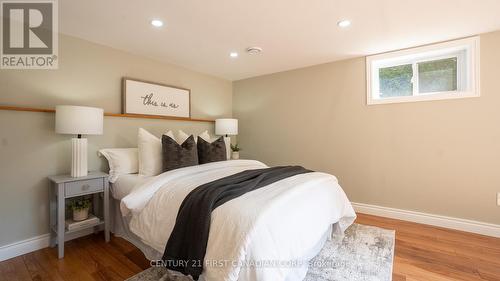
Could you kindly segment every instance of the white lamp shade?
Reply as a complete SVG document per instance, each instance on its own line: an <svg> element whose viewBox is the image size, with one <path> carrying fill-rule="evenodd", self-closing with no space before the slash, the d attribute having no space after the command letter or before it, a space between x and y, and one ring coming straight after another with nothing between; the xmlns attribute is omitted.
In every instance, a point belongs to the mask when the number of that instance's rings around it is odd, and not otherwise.
<svg viewBox="0 0 500 281"><path fill-rule="evenodd" d="M215 124L215 131L216 135L237 135L238 133L238 120L236 119L232 119L227 118L223 119L216 119Z"/></svg>
<svg viewBox="0 0 500 281"><path fill-rule="evenodd" d="M56 122L55 129L58 134L88 135L101 135L103 132L103 109L99 108L80 106L60 105L56 107Z"/></svg>

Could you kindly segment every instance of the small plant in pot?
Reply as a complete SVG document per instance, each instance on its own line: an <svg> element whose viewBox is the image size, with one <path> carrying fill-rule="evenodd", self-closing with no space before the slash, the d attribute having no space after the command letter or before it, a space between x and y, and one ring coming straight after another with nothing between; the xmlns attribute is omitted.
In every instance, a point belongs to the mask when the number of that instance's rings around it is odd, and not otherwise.
<svg viewBox="0 0 500 281"><path fill-rule="evenodd" d="M74 221L81 221L87 219L89 215L89 211L91 202L90 199L85 198L81 197L83 198L78 198L74 199L69 202L69 207L72 211Z"/></svg>
<svg viewBox="0 0 500 281"><path fill-rule="evenodd" d="M232 152L231 159L235 160L239 159L239 152L241 149L238 144L233 145L233 144L230 145Z"/></svg>

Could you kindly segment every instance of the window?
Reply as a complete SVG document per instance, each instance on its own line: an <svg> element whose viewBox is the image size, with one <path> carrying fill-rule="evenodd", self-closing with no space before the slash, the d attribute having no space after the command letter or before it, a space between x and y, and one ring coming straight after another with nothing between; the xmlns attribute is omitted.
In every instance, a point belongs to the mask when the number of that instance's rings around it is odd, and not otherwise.
<svg viewBox="0 0 500 281"><path fill-rule="evenodd" d="M371 56L366 58L367 76L367 104L376 104L436 100L472 97L479 97L479 37L464 39L427 46Z"/></svg>

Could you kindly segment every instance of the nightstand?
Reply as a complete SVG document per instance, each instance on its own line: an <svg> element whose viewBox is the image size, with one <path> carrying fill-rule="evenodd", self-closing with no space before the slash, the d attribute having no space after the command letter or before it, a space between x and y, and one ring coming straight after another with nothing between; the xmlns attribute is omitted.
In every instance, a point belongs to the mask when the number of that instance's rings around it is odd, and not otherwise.
<svg viewBox="0 0 500 281"><path fill-rule="evenodd" d="M93 229L96 233L103 224L106 243L110 240L109 225L110 225L109 214L109 189L108 174L100 172L93 172L84 177L75 178L68 175L53 176L49 177L50 223L50 246L54 247L57 242L58 248L58 258L64 258L64 242L91 233ZM68 231L65 226L66 214L66 199L86 195L92 195L92 211L100 220L97 222L79 227L79 228ZM99 205L101 197L103 202Z"/></svg>

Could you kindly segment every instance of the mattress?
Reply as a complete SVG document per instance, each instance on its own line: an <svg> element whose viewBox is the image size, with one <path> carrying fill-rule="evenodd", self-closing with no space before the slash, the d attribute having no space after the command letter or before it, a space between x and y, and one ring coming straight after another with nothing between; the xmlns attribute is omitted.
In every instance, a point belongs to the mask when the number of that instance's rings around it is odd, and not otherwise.
<svg viewBox="0 0 500 281"><path fill-rule="evenodd" d="M145 176L137 174L127 174L123 175L120 175L116 181L116 182L111 184L110 187L111 193L114 198L120 201L122 199L126 196L137 186L152 178L151 176Z"/></svg>

